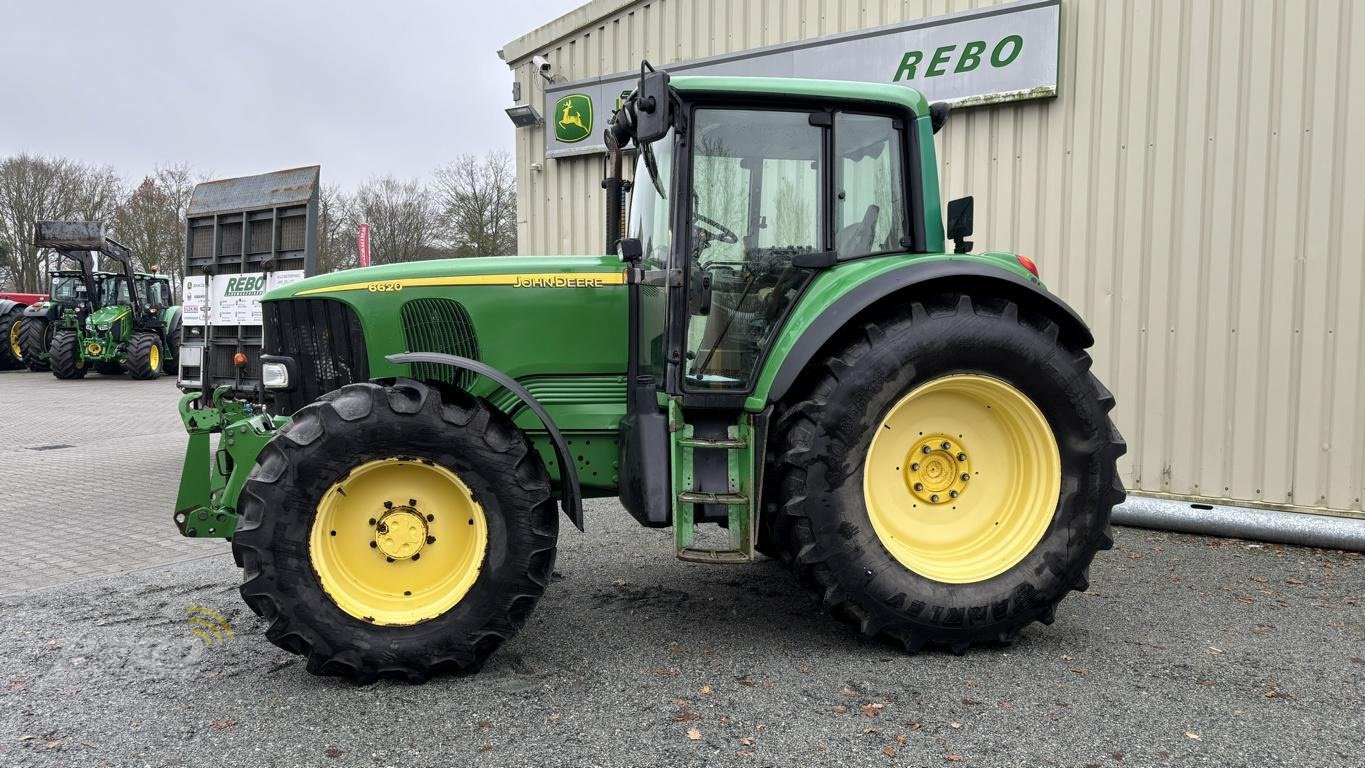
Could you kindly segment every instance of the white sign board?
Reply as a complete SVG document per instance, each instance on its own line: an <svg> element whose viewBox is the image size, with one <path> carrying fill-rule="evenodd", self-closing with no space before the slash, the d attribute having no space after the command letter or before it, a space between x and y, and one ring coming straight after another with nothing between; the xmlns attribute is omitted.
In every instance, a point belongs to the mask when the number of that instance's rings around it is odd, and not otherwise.
<svg viewBox="0 0 1365 768"><path fill-rule="evenodd" d="M960 107L1057 96L1060 29L1060 0L1022 0L1015 2L685 62L665 66L671 74L812 78L900 84L916 88L930 101L949 101ZM636 87L640 73L635 71L548 86L545 93L546 156L550 158L606 151L601 134L621 99Z"/></svg>
<svg viewBox="0 0 1365 768"><path fill-rule="evenodd" d="M301 280L304 276L304 270L287 270L267 273L259 272L211 276L186 277L184 287L183 322L187 324L221 326L260 325L262 321L260 299L269 290Z"/></svg>

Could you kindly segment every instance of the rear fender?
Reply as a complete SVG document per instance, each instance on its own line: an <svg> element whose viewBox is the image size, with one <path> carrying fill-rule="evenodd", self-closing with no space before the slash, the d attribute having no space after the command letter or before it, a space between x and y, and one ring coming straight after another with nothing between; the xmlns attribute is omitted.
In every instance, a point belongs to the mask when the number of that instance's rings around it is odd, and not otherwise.
<svg viewBox="0 0 1365 768"><path fill-rule="evenodd" d="M757 410L784 397L802 372L808 369L844 329L883 309L892 311L906 307L918 295L943 291L962 291L1005 298L1049 318L1061 328L1061 332L1084 348L1093 345L1093 335L1083 320L1074 310L1035 279L1023 277L987 261L970 258L953 258L912 263L883 272L848 289L802 328L784 330L777 341L786 352L779 358L769 359L756 391L746 402L747 410Z"/></svg>

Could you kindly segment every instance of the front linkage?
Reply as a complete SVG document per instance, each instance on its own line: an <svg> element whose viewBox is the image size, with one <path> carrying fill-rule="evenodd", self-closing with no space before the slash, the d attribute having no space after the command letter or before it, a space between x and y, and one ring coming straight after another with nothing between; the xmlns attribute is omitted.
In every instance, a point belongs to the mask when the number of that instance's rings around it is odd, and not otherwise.
<svg viewBox="0 0 1365 768"><path fill-rule="evenodd" d="M230 398L231 387L223 386L215 389L209 407L196 407L201 395L198 391L185 394L179 400L179 412L189 436L174 515L175 522L182 535L189 537L231 538L237 526L237 500L260 451L288 419L281 416L272 416L250 403ZM216 450L212 450L211 437L215 432L220 435Z"/></svg>

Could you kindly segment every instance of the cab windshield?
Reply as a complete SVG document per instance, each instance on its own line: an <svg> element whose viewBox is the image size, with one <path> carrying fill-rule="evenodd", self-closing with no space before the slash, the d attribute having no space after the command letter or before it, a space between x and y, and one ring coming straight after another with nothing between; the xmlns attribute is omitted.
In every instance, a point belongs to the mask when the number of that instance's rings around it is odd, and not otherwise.
<svg viewBox="0 0 1365 768"><path fill-rule="evenodd" d="M80 276L76 274L53 275L50 295L52 300L67 303L79 301L85 297L84 284Z"/></svg>

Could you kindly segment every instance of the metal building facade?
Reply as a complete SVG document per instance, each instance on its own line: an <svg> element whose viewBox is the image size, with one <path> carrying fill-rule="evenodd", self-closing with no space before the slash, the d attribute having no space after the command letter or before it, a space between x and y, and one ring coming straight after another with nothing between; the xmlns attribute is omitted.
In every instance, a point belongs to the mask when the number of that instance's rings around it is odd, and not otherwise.
<svg viewBox="0 0 1365 768"><path fill-rule="evenodd" d="M1117 419L1131 449L1121 464L1129 489L1149 494L1364 517L1365 477L1365 114L1365 51L1353 53L1350 42L1365 39L1365 5L1349 0L1062 0L1060 96L1055 99L958 110L938 138L944 198L976 195L976 248L1014 250L1035 257L1049 286L1079 310L1096 331L1096 371L1118 397ZM990 5L979 0L596 0L504 47L525 104L540 106L545 83L529 62L538 53L570 80L633 70L643 56L660 65ZM589 253L603 249L602 157L544 158L544 127L517 130L519 249L522 253Z"/></svg>

